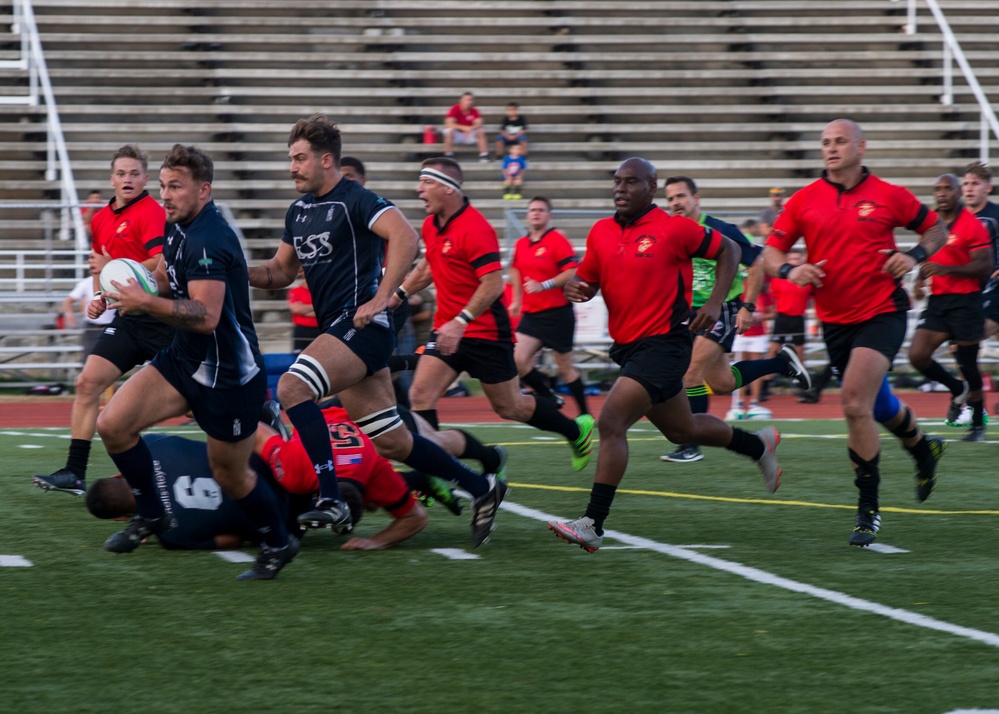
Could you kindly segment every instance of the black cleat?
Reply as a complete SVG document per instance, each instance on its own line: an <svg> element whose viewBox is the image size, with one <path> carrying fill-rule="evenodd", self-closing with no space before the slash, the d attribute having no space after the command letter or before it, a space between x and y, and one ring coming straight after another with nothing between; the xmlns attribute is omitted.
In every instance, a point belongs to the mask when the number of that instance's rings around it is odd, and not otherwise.
<svg viewBox="0 0 999 714"><path fill-rule="evenodd" d="M300 551L300 542L294 535L288 535L288 545L282 548L272 548L262 544L257 559L252 567L237 577L238 580L270 580L275 578L280 570L294 559Z"/></svg>
<svg viewBox="0 0 999 714"><path fill-rule="evenodd" d="M801 403L813 404L818 403L821 399L821 394L813 390L806 390L799 393L798 402Z"/></svg>
<svg viewBox="0 0 999 714"><path fill-rule="evenodd" d="M329 528L339 535L345 535L351 531L353 527L350 509L344 501L334 500L324 500L318 502L313 510L300 514L297 518L298 523L307 528Z"/></svg>
<svg viewBox="0 0 999 714"><path fill-rule="evenodd" d="M290 441L292 434L289 428L283 421L281 417L281 408L277 401L273 400L268 400L263 404L259 418L260 421L275 429L281 436L284 441Z"/></svg>
<svg viewBox="0 0 999 714"><path fill-rule="evenodd" d="M972 426L966 435L962 439L963 442L981 442L985 440L985 427L984 426Z"/></svg>
<svg viewBox="0 0 999 714"><path fill-rule="evenodd" d="M925 437L929 451L928 455L917 459L917 472L915 476L916 484L916 494L918 502L923 502L930 496L936 485L936 475L937 463L942 457L947 446L947 442L943 438L933 435L926 435Z"/></svg>
<svg viewBox="0 0 999 714"><path fill-rule="evenodd" d="M881 518L878 510L866 505L861 505L858 509L853 530L849 538L849 544L858 547L866 547L874 543L877 534L881 525Z"/></svg>
<svg viewBox="0 0 999 714"><path fill-rule="evenodd" d="M490 534L494 527L494 522L498 509L508 490L506 482L498 479L494 474L486 474L486 478L490 487L488 492L480 497L473 500L471 505L473 518L471 526L471 541L472 547L477 547L488 540Z"/></svg>
<svg viewBox="0 0 999 714"><path fill-rule="evenodd" d="M57 491L69 493L76 496L80 496L84 495L86 488L85 479L81 478L74 472L67 468L62 468L49 475L37 475L33 476L33 482L35 486L46 491Z"/></svg>
<svg viewBox="0 0 999 714"><path fill-rule="evenodd" d="M133 517L129 525L124 529L111 535L105 542L104 547L108 551L118 553L128 553L134 551L147 537L161 533L171 528L174 524L170 516L165 515L154 519L147 519L137 515Z"/></svg>
<svg viewBox="0 0 999 714"><path fill-rule="evenodd" d="M785 375L794 379L802 390L809 391L812 386L811 378L804 364L802 363L795 350L791 345L784 344L776 356L786 364L786 368Z"/></svg>
<svg viewBox="0 0 999 714"><path fill-rule="evenodd" d="M953 395L947 411L945 422L948 426L956 426L959 419L963 408L970 392L970 385L966 382L962 382L962 390L958 395Z"/></svg>

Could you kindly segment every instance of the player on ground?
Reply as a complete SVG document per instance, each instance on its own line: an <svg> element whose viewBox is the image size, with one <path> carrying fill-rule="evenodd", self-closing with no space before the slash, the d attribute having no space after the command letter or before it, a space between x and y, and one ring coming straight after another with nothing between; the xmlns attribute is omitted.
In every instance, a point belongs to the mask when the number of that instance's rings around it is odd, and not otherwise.
<svg viewBox="0 0 999 714"><path fill-rule="evenodd" d="M923 502L935 487L937 463L946 447L942 438L922 434L912 410L891 393L886 375L904 339L910 302L900 283L903 276L945 244L948 232L936 214L918 201L909 191L876 178L862 163L866 145L860 126L849 119L831 121L822 132L821 148L825 169L821 178L792 195L778 218L764 250L764 264L768 274L815 288L815 304L832 366L841 374L841 401L848 429L848 449L860 501L848 543L862 548L873 543L881 525L878 496L880 477L880 447L878 422L899 438L916 462L916 497ZM902 226L922 234L918 246L906 252L897 251L893 228ZM809 261L797 267L787 262L787 251L803 237Z"/></svg>
<svg viewBox="0 0 999 714"><path fill-rule="evenodd" d="M602 545L603 526L628 462L627 430L644 416L671 441L723 447L756 460L769 493L778 489L781 473L775 454L780 437L774 427L767 427L754 435L733 427L709 414L692 414L683 386L683 376L689 365L694 333L716 322L738 266L739 250L734 242L716 231L679 216L671 216L654 205L657 183L655 168L644 158L629 158L615 172L613 190L616 215L598 221L589 232L586 252L574 278L566 286L566 296L575 303L591 300L599 289L607 306L609 331L614 343L609 354L621 367L621 374L612 387L599 416L600 445L596 473L585 515L572 521L555 521L548 524L557 536L592 553ZM715 260L716 284L699 312L691 319L692 259L698 257Z"/></svg>

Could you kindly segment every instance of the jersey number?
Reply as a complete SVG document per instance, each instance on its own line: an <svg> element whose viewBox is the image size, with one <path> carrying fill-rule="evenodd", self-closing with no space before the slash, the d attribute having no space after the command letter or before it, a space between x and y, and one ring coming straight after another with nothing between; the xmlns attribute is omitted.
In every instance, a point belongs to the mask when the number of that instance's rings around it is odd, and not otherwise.
<svg viewBox="0 0 999 714"><path fill-rule="evenodd" d="M363 444L358 428L354 424L338 423L329 425L331 444L334 449L360 448Z"/></svg>
<svg viewBox="0 0 999 714"><path fill-rule="evenodd" d="M186 475L177 478L174 484L174 497L176 502L183 507L188 509L211 510L217 510L222 502L222 495L220 487L213 479L204 477L192 478Z"/></svg>

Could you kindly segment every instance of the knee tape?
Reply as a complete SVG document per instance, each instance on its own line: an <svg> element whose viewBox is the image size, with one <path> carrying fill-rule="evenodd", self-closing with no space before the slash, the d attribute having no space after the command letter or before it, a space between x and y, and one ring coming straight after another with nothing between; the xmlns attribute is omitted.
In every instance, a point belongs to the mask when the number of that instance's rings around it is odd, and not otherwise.
<svg viewBox="0 0 999 714"><path fill-rule="evenodd" d="M887 375L885 375L874 405L874 417L877 422L883 424L893 418L898 414L900 407L900 403L897 397L891 392Z"/></svg>
<svg viewBox="0 0 999 714"><path fill-rule="evenodd" d="M314 400L320 400L330 392L330 383L327 373L319 361L307 355L301 354L288 370L288 373L302 380L310 389L314 396Z"/></svg>
<svg viewBox="0 0 999 714"><path fill-rule="evenodd" d="M366 416L356 421L357 424L362 432L372 439L376 438L380 435L404 425L396 407L393 406Z"/></svg>

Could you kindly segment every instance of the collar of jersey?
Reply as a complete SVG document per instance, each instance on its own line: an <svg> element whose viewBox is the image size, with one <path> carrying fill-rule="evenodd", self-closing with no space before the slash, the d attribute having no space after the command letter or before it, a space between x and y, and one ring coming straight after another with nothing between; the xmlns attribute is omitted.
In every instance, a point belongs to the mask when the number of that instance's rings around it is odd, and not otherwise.
<svg viewBox="0 0 999 714"><path fill-rule="evenodd" d="M656 204L653 202L641 213L625 222L622 220L616 212L613 219L622 227L626 228L636 224L646 217L649 213L658 208Z"/></svg>
<svg viewBox="0 0 999 714"><path fill-rule="evenodd" d="M112 198L109 204L113 213L119 214L132 205L133 205L140 201L149 195L147 190L143 190L135 199L120 207L114 207L115 198Z"/></svg>
<svg viewBox="0 0 999 714"><path fill-rule="evenodd" d="M841 193L854 190L858 187L871 176L870 172L866 166L862 166L862 172L860 181L855 186L850 189L846 189L842 184L831 181L828 177L828 170L823 169L822 174L822 178L825 182L834 187Z"/></svg>
<svg viewBox="0 0 999 714"><path fill-rule="evenodd" d="M441 226L438 221L438 217L434 215L434 224L439 234L444 233L453 221L459 217L470 205L469 199L464 196L462 206L458 211L448 218L446 222Z"/></svg>

